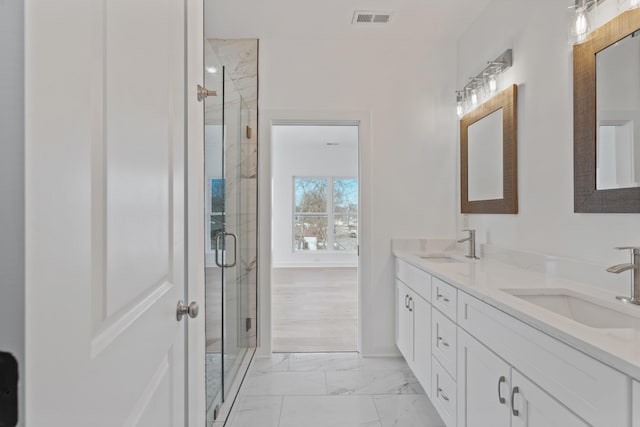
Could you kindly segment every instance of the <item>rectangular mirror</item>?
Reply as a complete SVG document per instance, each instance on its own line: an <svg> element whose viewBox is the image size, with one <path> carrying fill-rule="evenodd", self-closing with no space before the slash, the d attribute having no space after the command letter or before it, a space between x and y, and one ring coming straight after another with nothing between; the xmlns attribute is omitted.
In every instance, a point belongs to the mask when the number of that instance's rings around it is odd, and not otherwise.
<svg viewBox="0 0 640 427"><path fill-rule="evenodd" d="M596 98L597 102L596 121L597 126L596 141L596 190L636 187L640 186L640 38L637 31L601 51L596 53Z"/></svg>
<svg viewBox="0 0 640 427"><path fill-rule="evenodd" d="M467 150L468 154L468 201L474 201L502 199L504 195L503 188L503 109L501 108L472 124L468 128Z"/></svg>
<svg viewBox="0 0 640 427"><path fill-rule="evenodd" d="M640 213L640 9L634 9L623 13L594 31L584 43L574 46L574 211L588 213Z"/></svg>
<svg viewBox="0 0 640 427"><path fill-rule="evenodd" d="M517 86L513 85L489 100L463 117L460 122L461 176L461 213L507 213L514 214L518 212L517 195Z"/></svg>

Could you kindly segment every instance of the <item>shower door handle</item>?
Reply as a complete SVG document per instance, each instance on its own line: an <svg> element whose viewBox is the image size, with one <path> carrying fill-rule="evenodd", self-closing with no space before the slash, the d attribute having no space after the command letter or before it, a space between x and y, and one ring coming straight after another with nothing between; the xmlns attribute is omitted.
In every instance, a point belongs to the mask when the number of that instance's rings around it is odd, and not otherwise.
<svg viewBox="0 0 640 427"><path fill-rule="evenodd" d="M218 266L222 268L227 268L234 267L237 262L237 236L233 233L221 232L216 235L215 254L215 261ZM226 236L230 236L234 239L233 250L233 262L228 264L224 262L220 262L219 255L220 239ZM226 244L225 245L225 256L226 254ZM226 243L226 238L224 242Z"/></svg>

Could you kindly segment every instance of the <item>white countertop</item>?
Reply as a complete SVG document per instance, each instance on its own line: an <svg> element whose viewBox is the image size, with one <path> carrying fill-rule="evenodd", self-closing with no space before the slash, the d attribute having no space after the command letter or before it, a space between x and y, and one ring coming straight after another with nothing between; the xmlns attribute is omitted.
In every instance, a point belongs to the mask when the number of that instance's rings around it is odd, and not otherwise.
<svg viewBox="0 0 640 427"><path fill-rule="evenodd" d="M525 323L640 381L640 328L603 329L589 327L507 293L502 289L567 289L583 295L603 301L606 305L624 313L637 317L640 326L640 306L633 306L615 300L615 294L578 282L552 277L544 273L517 267L491 259L470 260L457 253L450 253L451 256L464 262L438 263L420 258L421 252L394 248L393 252L395 256L448 283Z"/></svg>

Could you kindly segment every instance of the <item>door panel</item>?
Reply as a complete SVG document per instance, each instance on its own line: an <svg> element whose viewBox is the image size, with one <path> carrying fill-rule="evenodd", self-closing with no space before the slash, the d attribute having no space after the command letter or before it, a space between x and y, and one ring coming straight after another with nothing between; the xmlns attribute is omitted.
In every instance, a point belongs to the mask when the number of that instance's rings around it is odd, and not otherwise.
<svg viewBox="0 0 640 427"><path fill-rule="evenodd" d="M176 322L176 303L185 297L184 199L184 1L172 0L100 1L96 0L51 2L34 0L27 3L26 22L28 42L26 64L27 154L26 158L27 284L27 373L26 383L27 425L35 427L49 425L110 427L122 425L184 426L185 422L185 324Z"/></svg>
<svg viewBox="0 0 640 427"><path fill-rule="evenodd" d="M514 369L512 372L512 378L513 386L518 388L518 392L514 394L513 403L513 407L518 411L518 415L513 414L512 419L512 427L588 427L589 425L564 406L518 372Z"/></svg>
<svg viewBox="0 0 640 427"><path fill-rule="evenodd" d="M429 398L431 394L431 331L432 307L426 300L414 294L413 306L414 324L414 360L413 371L423 387Z"/></svg>
<svg viewBox="0 0 640 427"><path fill-rule="evenodd" d="M106 1L104 50L105 87L104 96L104 142L107 201L107 282L106 307L108 316L129 304L135 297L152 291L166 282L170 282L169 249L173 243L169 223L170 207L172 143L176 137L171 115L177 105L171 103L181 89L180 82L172 79L175 72L170 65L182 62L173 48L171 6L175 1L138 0L136 1ZM145 22L143 31L140 27L140 22Z"/></svg>
<svg viewBox="0 0 640 427"><path fill-rule="evenodd" d="M413 313L409 311L407 307L410 291L408 287L398 280L396 278L396 314L397 318L396 343L398 348L401 352L409 365L413 365L414 356L413 339L414 341L413 320Z"/></svg>
<svg viewBox="0 0 640 427"><path fill-rule="evenodd" d="M225 191L225 233L224 243L225 251L225 264L230 266L224 268L223 281L224 309L223 380L225 397L229 394L233 381L238 373L243 358L248 346L242 314L247 312L247 268L246 251L247 235L246 231L248 212L243 186L242 166L248 162L242 156L243 131L248 124L247 107L241 95L227 70L227 67L223 67L224 83L224 177L226 182Z"/></svg>
<svg viewBox="0 0 640 427"><path fill-rule="evenodd" d="M458 421L460 427L510 427L510 422L510 366L460 328L458 334ZM505 399L502 403L499 398Z"/></svg>

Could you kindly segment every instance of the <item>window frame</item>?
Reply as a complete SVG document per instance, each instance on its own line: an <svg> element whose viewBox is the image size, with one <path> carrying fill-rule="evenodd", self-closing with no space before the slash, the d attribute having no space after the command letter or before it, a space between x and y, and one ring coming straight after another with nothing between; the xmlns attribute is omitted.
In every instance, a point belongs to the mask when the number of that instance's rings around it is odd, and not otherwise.
<svg viewBox="0 0 640 427"><path fill-rule="evenodd" d="M334 184L335 180L345 179L355 180L357 184L358 194L358 214L356 215L359 220L359 207L360 203L359 186L359 181L357 176L303 176L293 175L292 180L292 237L291 241L293 253L330 253L353 254L358 252L358 249L350 250L338 250L334 249L335 241L335 218L336 216L334 198L335 198L334 189ZM296 180L303 179L310 180L317 179L327 180L327 195L326 210L322 212L297 212L296 205ZM327 227L326 232L327 236L325 249L319 249L312 251L296 248L296 217L327 217ZM339 214L344 216L344 213Z"/></svg>

